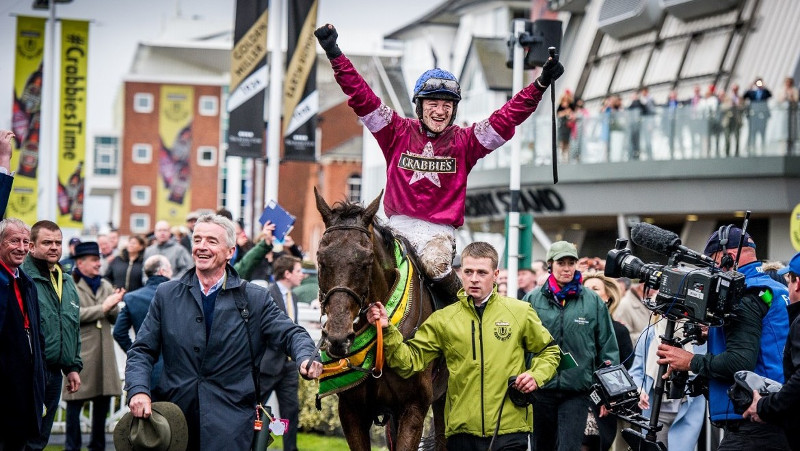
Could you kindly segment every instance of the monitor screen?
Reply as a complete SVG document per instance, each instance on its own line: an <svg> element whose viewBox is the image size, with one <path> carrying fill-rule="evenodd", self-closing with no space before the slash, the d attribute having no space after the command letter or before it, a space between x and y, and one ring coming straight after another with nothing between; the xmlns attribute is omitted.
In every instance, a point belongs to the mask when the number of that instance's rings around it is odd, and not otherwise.
<svg viewBox="0 0 800 451"><path fill-rule="evenodd" d="M632 383L628 376L622 368L617 368L613 370L599 374L603 385L608 391L610 396L615 396L620 395L632 390L636 390L636 387Z"/></svg>

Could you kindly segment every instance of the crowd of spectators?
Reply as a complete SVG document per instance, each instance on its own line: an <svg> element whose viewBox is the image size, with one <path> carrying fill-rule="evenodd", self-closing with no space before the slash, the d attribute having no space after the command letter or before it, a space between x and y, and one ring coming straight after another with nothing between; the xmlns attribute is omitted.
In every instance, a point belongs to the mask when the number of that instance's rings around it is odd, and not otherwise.
<svg viewBox="0 0 800 451"><path fill-rule="evenodd" d="M756 156L781 153L794 154L798 146L798 89L792 77L786 77L780 90L774 94L759 76L747 89L741 89L739 84L733 82L727 88L711 84L706 86L695 85L690 96L681 99L677 90L671 90L664 99L656 99L646 87L629 94L626 102L619 94L608 95L595 109L587 109L584 101L568 90L562 94L557 107L557 138L559 150L559 162L583 162L590 153L592 161L629 161L633 160L719 158Z"/></svg>
<svg viewBox="0 0 800 451"><path fill-rule="evenodd" d="M199 218L207 226L217 224L208 218L226 217L235 231L235 245L227 259L243 280L269 287L279 308L296 324L298 317L294 291L304 280L303 250L288 236L279 244L273 237L274 226L268 222L252 240L240 222L235 222L227 210L189 213L185 226L176 227L161 221L150 236L132 235L121 243L118 231L111 229L92 239L70 238L68 258L62 259L62 233L56 224L43 220L30 227L13 217L0 222L0 288L4 293L0 307L0 339L18 346L11 334L18 329L27 333L27 345L11 352L3 347L0 357L3 364L31 360L35 364L19 366L21 378L10 383L23 388L12 401L12 406L35 405L18 409L23 415L7 424L18 424L30 448L47 444L46 430L59 399L67 402L67 449L81 447L79 419L88 401L93 404L91 448L103 447L105 424L111 398L122 394L111 335L125 349L132 348L131 331L138 333L158 285L189 271L195 263L183 242L193 243L193 227ZM757 261L753 240L743 232L728 225L710 237L704 253L723 266L725 258L736 248L720 239L724 232L744 236L740 272L746 275L748 287L769 287L773 295L763 302L765 290L748 299L753 312L740 311L740 327L709 331L709 348L702 344L681 349L660 345L657 337L664 332L664 321L644 305L657 293L640 282L604 276L605 259L579 255L573 243L554 242L544 259L518 269L518 292L506 299L507 275L497 268L497 253L485 243L466 252L467 273L462 275L460 257L452 266L464 281L479 277L483 305L497 294L505 298L501 302L516 309L513 297L529 302L541 323L551 335L539 334L545 348L557 343L564 355L574 359L580 371L548 373L540 386L528 378L518 379L516 384L535 392L533 449L609 449L621 440L615 433L622 425L588 400L593 370L604 364L623 364L642 388L639 405L647 414L653 394L655 367L668 363L671 369L695 372L725 385L729 368L714 368L717 361L733 362L727 352L757 330L776 332L771 345L784 345L789 323L779 321L787 285L783 263ZM686 396L662 403L660 413L665 425L658 438L677 450L696 442L706 403ZM718 420L727 428L726 441L746 442L762 431L777 439L785 436L779 426L750 425L726 411ZM649 115L653 102L646 89L633 96L631 106L640 118ZM710 88L703 94L697 89L698 104L723 104L731 98ZM752 104L772 97L758 81L741 97ZM297 385L295 380L279 401L294 413ZM652 148L631 142L631 158L652 158ZM577 100L565 98L561 117L575 121ZM781 357L763 344L766 332L761 335L762 347L751 353L777 362ZM48 352L55 344L72 350L68 360L59 360ZM700 146L708 154L719 152L718 141L707 140ZM294 375L296 368L281 353L266 358L279 360ZM797 91L787 79L785 97L796 104ZM635 133L647 135L653 128L644 118ZM280 387L264 383L263 399ZM15 450L21 443L0 440L0 444ZM276 368L275 361L262 362L262 370ZM618 108L620 99L610 99L609 108ZM264 373L264 381L283 380ZM748 112L751 125L760 119ZM153 389L148 396L157 399L161 395ZM760 132L756 131L749 148L758 140ZM158 381L159 370L150 375ZM373 311L380 318L385 311Z"/></svg>

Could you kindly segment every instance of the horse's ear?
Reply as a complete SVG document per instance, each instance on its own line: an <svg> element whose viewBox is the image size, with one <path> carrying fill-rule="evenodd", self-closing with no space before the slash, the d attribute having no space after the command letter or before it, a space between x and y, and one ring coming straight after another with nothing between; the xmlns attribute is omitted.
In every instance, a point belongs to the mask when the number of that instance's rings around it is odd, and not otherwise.
<svg viewBox="0 0 800 451"><path fill-rule="evenodd" d="M367 225L371 224L374 217L378 210L382 196L383 196L384 190L381 190L378 196L369 204L365 210L364 218L366 226Z"/></svg>
<svg viewBox="0 0 800 451"><path fill-rule="evenodd" d="M329 226L329 222L332 215L330 207L319 193L316 187L314 187L314 192L316 203L317 208L321 215L326 227Z"/></svg>

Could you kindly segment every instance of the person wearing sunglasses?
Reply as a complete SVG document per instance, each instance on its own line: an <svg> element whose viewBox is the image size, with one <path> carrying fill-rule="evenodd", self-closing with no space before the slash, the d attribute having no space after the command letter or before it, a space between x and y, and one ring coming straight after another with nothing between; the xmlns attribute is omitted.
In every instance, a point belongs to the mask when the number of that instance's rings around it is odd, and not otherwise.
<svg viewBox="0 0 800 451"><path fill-rule="evenodd" d="M425 275L433 282L432 288L440 303L448 304L456 301L461 282L452 267L455 250L455 229L464 223L467 176L479 159L487 155L511 139L517 127L533 113L548 86L563 74L564 69L556 56L545 63L539 77L486 119L468 126L454 125L458 104L462 98L459 82L453 74L441 68L434 68L423 73L416 82L412 98L417 118L404 118L394 111L376 95L337 44L338 32L332 24L326 24L314 32L331 63L336 81L349 98L348 104L377 140L387 164L387 179L384 207L389 226L408 240L415 249Z"/></svg>

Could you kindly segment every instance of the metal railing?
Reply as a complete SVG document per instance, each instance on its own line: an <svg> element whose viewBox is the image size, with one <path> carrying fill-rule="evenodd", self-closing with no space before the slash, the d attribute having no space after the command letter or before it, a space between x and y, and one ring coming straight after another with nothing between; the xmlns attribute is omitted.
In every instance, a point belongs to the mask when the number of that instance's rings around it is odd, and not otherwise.
<svg viewBox="0 0 800 451"><path fill-rule="evenodd" d="M768 156L800 155L800 117L797 105L784 102L775 104L761 110L720 106L710 108L694 109L687 105L675 108L655 107L651 114L642 115L639 110L623 109L600 112L577 112L572 121L558 120L559 162L580 164L611 163L645 160L697 159ZM521 164L550 165L552 160L550 115L535 115L518 129L518 137L522 139ZM505 146L481 160L477 168L492 169L510 166L510 146Z"/></svg>

